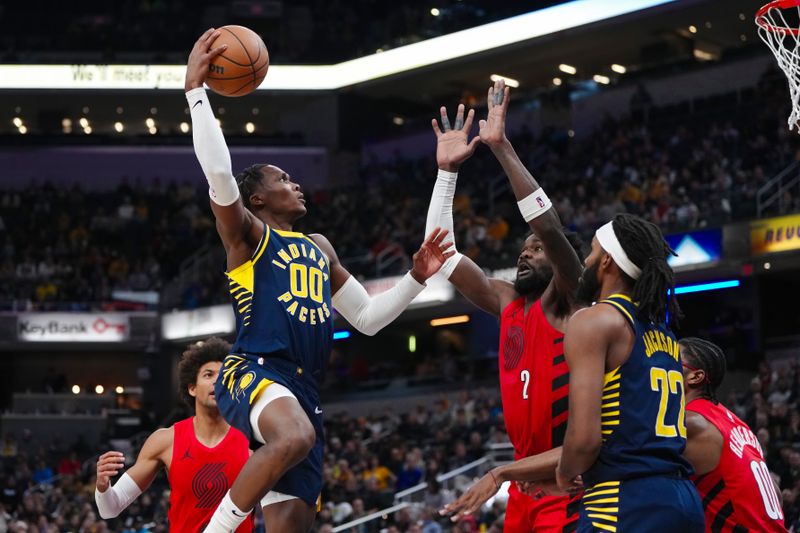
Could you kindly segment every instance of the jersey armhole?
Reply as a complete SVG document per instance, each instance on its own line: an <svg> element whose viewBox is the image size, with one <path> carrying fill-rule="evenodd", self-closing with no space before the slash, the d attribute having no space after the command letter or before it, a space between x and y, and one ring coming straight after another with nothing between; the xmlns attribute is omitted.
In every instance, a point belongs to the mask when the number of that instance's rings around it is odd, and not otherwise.
<svg viewBox="0 0 800 533"><path fill-rule="evenodd" d="M610 300L602 300L596 303L600 304L606 304L611 306L617 309L623 316L629 324L633 331L636 332L636 323L634 319L630 313L623 305L618 302L608 299Z"/></svg>

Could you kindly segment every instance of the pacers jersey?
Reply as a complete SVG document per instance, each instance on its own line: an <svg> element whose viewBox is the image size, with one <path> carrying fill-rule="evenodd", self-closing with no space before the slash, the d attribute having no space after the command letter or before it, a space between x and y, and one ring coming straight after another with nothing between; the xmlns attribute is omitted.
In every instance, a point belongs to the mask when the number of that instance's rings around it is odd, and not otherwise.
<svg viewBox="0 0 800 533"><path fill-rule="evenodd" d="M718 466L714 470L693 479L702 500L706 518L706 532L738 533L749 531L786 533L780 496L776 493L770 473L765 462L760 444L748 426L723 406L704 399L695 399L687 405L687 410L698 413L719 430L723 437L723 444Z"/></svg>
<svg viewBox="0 0 800 533"><path fill-rule="evenodd" d="M168 477L171 490L170 495L168 517L171 531L198 533L202 532L208 523L220 502L238 475L249 456L248 441L241 432L231 427L222 441L213 448L208 448L197 440L194 430L193 417L180 421L174 425L174 436L172 457ZM237 528L237 533L250 533L253 529L252 515Z"/></svg>
<svg viewBox="0 0 800 533"><path fill-rule="evenodd" d="M233 353L255 356L268 355L289 360L319 381L323 375L331 349L333 329L329 260L311 238L299 233L278 230L265 225L263 237L251 259L227 273L234 308L238 336L232 348Z"/></svg>
<svg viewBox="0 0 800 533"><path fill-rule="evenodd" d="M517 298L505 308L501 316L501 331L499 353L499 363L500 385L504 416L508 436L514 447L516 459L544 452L561 445L565 434L567 419L569 373L563 351L563 334L550 325L541 306L541 301L537 300L526 313L524 298Z"/></svg>
<svg viewBox="0 0 800 533"><path fill-rule="evenodd" d="M682 371L677 340L665 323L643 323L637 317L637 306L625 295L615 294L597 304L611 305L622 314L632 327L635 338L632 350L627 360L620 366L605 374L601 411L602 445L597 460L583 476L584 484L589 488L596 484L643 477L664 475L685 478L692 472L690 465L681 455L686 445L685 406Z"/></svg>

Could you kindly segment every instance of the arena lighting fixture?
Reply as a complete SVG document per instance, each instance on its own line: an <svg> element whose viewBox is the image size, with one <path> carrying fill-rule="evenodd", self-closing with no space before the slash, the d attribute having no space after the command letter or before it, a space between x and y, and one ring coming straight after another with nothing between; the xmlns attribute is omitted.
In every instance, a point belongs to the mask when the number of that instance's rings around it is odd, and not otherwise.
<svg viewBox="0 0 800 533"><path fill-rule="evenodd" d="M250 122L247 122L245 126L245 130L249 133L251 134L255 131L255 127L254 123Z"/></svg>
<svg viewBox="0 0 800 533"><path fill-rule="evenodd" d="M408 339L408 351L411 353L415 353L417 345L416 340L416 336L414 335L410 335Z"/></svg>
<svg viewBox="0 0 800 533"><path fill-rule="evenodd" d="M123 394L124 392L124 387L122 386L117 386L115 389L116 394Z"/></svg>
<svg viewBox="0 0 800 533"><path fill-rule="evenodd" d="M102 385L98 385L95 387L95 391L98 395L103 394L105 389L104 388Z"/></svg>
<svg viewBox="0 0 800 533"><path fill-rule="evenodd" d="M740 287L740 280L727 280L723 281L681 286L675 288L675 295L694 293L731 288Z"/></svg>
<svg viewBox="0 0 800 533"><path fill-rule="evenodd" d="M22 119L19 117L14 117L14 118L12 121L12 122L14 126L19 128L23 123Z"/></svg>
<svg viewBox="0 0 800 533"><path fill-rule="evenodd" d="M332 65L271 65L268 75L259 90L333 90L440 63L520 42L613 18L654 7L673 3L678 0L576 0L472 28ZM185 65L0 65L0 89L123 89L128 90L183 89Z"/></svg>
<svg viewBox="0 0 800 533"><path fill-rule="evenodd" d="M73 385L71 389L72 393L77 395L78 394L81 392L81 389L79 385Z"/></svg>
<svg viewBox="0 0 800 533"><path fill-rule="evenodd" d="M625 74L627 71L626 67L622 65L618 64L612 64L611 66L611 70L619 74Z"/></svg>
<svg viewBox="0 0 800 533"><path fill-rule="evenodd" d="M430 10L430 14L435 17L438 17L440 14L441 13L439 9L437 8L433 8Z"/></svg>
<svg viewBox="0 0 800 533"><path fill-rule="evenodd" d="M179 128L180 126L180 131L183 133L188 133L190 129L190 127L188 123L186 122L181 122Z"/></svg>
<svg viewBox="0 0 800 533"><path fill-rule="evenodd" d="M157 133L157 129L154 127L150 127L149 129L148 127L148 131L151 135L155 135Z"/></svg>
<svg viewBox="0 0 800 533"><path fill-rule="evenodd" d="M519 88L519 82L518 80L497 74L493 74L489 77L492 82L496 82L504 79L506 85L512 88Z"/></svg>
<svg viewBox="0 0 800 533"><path fill-rule="evenodd" d="M333 340L341 340L350 338L351 334L351 332L346 330L342 330L340 331L335 331L333 335Z"/></svg>
<svg viewBox="0 0 800 533"><path fill-rule="evenodd" d="M152 117L148 117L145 122L147 127L149 128L153 128L155 126L155 122L153 118Z"/></svg>
<svg viewBox="0 0 800 533"><path fill-rule="evenodd" d="M81 117L79 121L80 126L84 128L86 128L89 126L89 122L87 118L85 117Z"/></svg>
<svg viewBox="0 0 800 533"><path fill-rule="evenodd" d="M84 133L88 135L92 133L92 128L90 126L86 126L85 128L84 126Z"/></svg>
<svg viewBox="0 0 800 533"><path fill-rule="evenodd" d="M696 26L692 25L690 25L689 28L689 32L693 34L696 34L697 32L698 31Z"/></svg>
<svg viewBox="0 0 800 533"><path fill-rule="evenodd" d="M70 128L72 125L72 120L69 118L66 118L62 119L62 127L65 128Z"/></svg>
<svg viewBox="0 0 800 533"><path fill-rule="evenodd" d="M19 133L24 135L25 134L28 132L27 127L24 125L20 125L18 129Z"/></svg>
<svg viewBox="0 0 800 533"><path fill-rule="evenodd" d="M561 71L568 74L573 75L577 73L577 69L573 66L568 64L560 64L558 67L560 71Z"/></svg>
<svg viewBox="0 0 800 533"><path fill-rule="evenodd" d="M437 327L457 324L466 323L470 321L469 315L457 315L459 316L443 317L445 318L434 319L429 322L432 327Z"/></svg>
<svg viewBox="0 0 800 533"><path fill-rule="evenodd" d="M116 131L119 133L123 132L124 128L124 127L123 123L118 121L119 122L115 122L114 127L115 131Z"/></svg>
<svg viewBox="0 0 800 533"><path fill-rule="evenodd" d="M561 78L555 77L552 81L554 86L560 86L562 85L562 81Z"/></svg>
<svg viewBox="0 0 800 533"><path fill-rule="evenodd" d="M610 83L610 79L606 76L597 74L593 76L593 80L597 83L598 83L606 85Z"/></svg>

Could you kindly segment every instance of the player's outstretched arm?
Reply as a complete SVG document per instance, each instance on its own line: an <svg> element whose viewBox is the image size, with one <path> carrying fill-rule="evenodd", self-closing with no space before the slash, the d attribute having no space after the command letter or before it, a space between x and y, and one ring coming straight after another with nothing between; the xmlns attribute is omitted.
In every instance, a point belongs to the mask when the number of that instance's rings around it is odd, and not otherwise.
<svg viewBox="0 0 800 533"><path fill-rule="evenodd" d="M605 370L606 355L615 335L619 332L618 316L611 307L602 305L577 311L568 322L564 339L564 352L570 371L569 378L569 413L566 433L562 449L562 454L556 473L559 487L565 490L575 486L575 479L589 469L598 456L602 442L601 425L601 402Z"/></svg>
<svg viewBox="0 0 800 533"><path fill-rule="evenodd" d="M557 464L561 456L561 447L537 455L524 458L492 469L471 487L457 500L447 505L440 511L440 515L451 515L451 521L456 522L469 515L478 511L485 502L497 493L502 483L506 481L523 482L547 482L554 478ZM546 495L553 495L563 493L552 487L550 482ZM545 496L545 491L540 490Z"/></svg>
<svg viewBox="0 0 800 533"><path fill-rule="evenodd" d="M227 48L225 44L214 49L213 45L220 32L211 28L204 33L195 44L188 59L185 81L185 90L192 121L193 142L195 153L208 182L212 210L217 220L217 228L226 247L235 246L243 241L257 242L263 232L261 224L254 223L256 218L244 207L239 190L233 175L230 154L222 132L211 109L211 105L203 85L208 74L210 62ZM259 235L249 235L254 232Z"/></svg>
<svg viewBox="0 0 800 533"><path fill-rule="evenodd" d="M561 221L556 211L540 186L520 160L506 135L506 118L509 102L509 90L501 79L490 87L488 93L488 110L487 119L479 122L480 128L479 135L482 142L488 145L500 163L510 182L523 217L537 236L542 240L546 254L553 265L555 287L560 301L571 301L577 286L582 270L581 260L563 233Z"/></svg>
<svg viewBox="0 0 800 533"><path fill-rule="evenodd" d="M140 452L135 463L112 487L110 481L124 467L124 458L122 452L112 451L106 452L99 457L97 467L95 499L100 516L104 519L109 519L117 516L125 509L145 490L149 487L159 470L164 467L163 457L172 444L173 434L172 429L163 429L155 432L147 439Z"/></svg>
<svg viewBox="0 0 800 533"><path fill-rule="evenodd" d="M683 456L692 464L696 475L703 475L718 467L724 442L724 438L718 429L700 414L686 410L685 421L687 432L687 441Z"/></svg>
<svg viewBox="0 0 800 533"><path fill-rule="evenodd" d="M446 108L440 107L441 129L436 119L432 119L432 126L437 139L437 149L436 153L438 172L427 213L425 235L429 235L437 226L449 231L453 245L454 256L448 259L440 270L440 274L446 278L468 299L479 308L498 317L503 307L516 296L510 283L499 280L490 280L474 262L456 251L452 206L459 168L474 152L480 139L477 135L469 142L468 138L474 118L474 111L470 110L464 119L464 106L459 104L453 128L451 127Z"/></svg>
<svg viewBox="0 0 800 533"><path fill-rule="evenodd" d="M428 237L413 257L413 268L393 288L374 297L370 297L364 287L343 266L329 241L322 234L309 235L328 257L330 266L331 275L332 305L351 325L366 335L373 335L398 317L425 287L425 281L440 270L442 266L454 253L448 250L453 244L444 240L448 232L438 228Z"/></svg>

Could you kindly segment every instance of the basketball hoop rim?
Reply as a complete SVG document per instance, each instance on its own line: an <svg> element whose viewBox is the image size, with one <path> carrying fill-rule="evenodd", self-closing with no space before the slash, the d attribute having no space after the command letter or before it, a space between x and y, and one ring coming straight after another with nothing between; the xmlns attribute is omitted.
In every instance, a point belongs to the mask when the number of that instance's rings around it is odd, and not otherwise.
<svg viewBox="0 0 800 533"><path fill-rule="evenodd" d="M793 7L800 7L800 0L773 0L760 8L757 12L755 18L756 24L767 31L776 33L791 34L796 36L800 33L800 29L796 28L791 28L779 26L775 26L769 23L765 17L766 13L772 9L787 9Z"/></svg>

